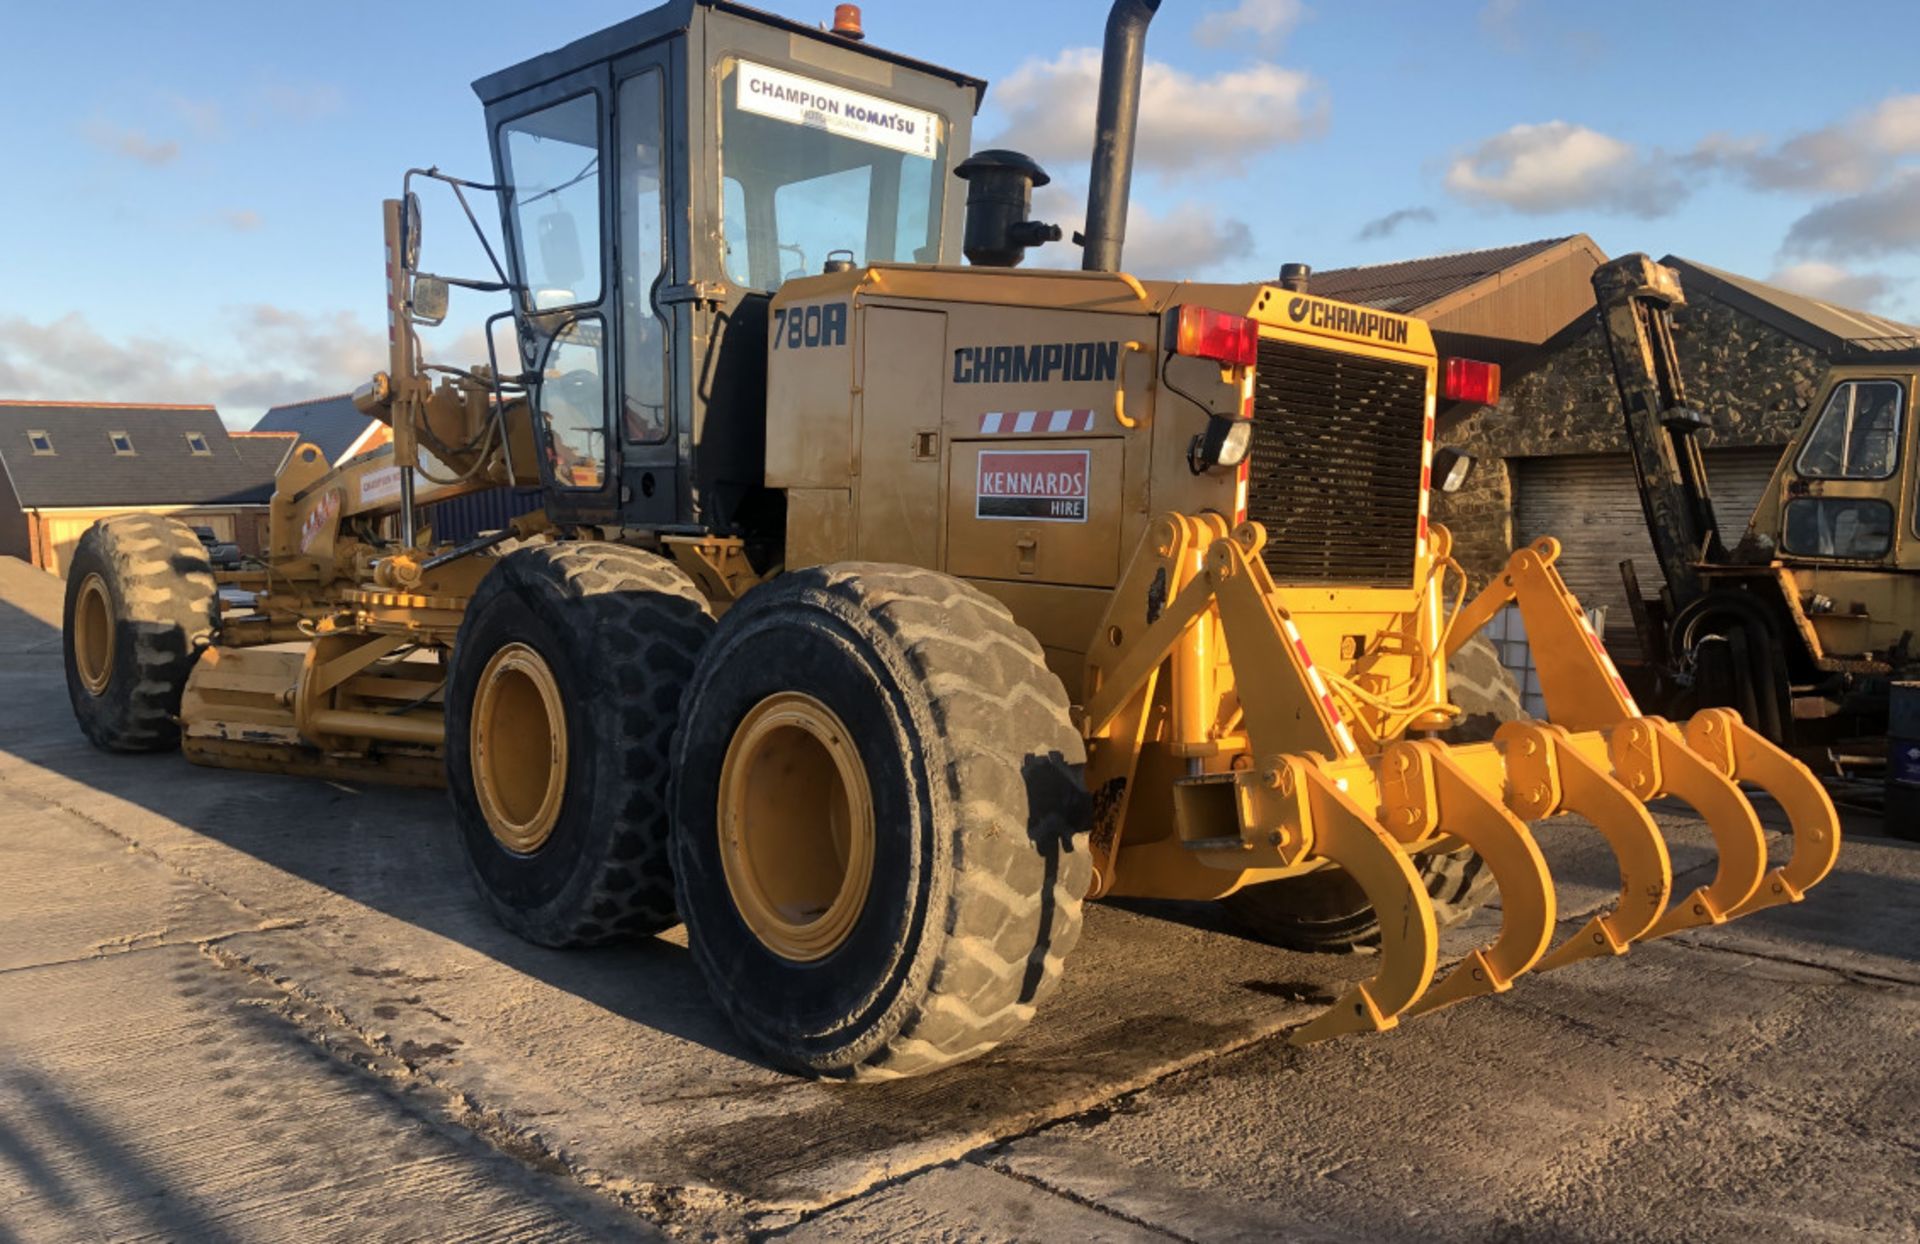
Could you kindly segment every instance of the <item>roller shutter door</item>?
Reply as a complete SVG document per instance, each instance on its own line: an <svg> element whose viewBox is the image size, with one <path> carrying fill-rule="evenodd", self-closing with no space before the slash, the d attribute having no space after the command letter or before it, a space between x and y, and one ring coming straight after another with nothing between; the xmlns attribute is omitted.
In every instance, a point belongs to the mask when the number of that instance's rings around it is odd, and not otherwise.
<svg viewBox="0 0 1920 1244"><path fill-rule="evenodd" d="M1629 457L1622 455L1569 455L1515 460L1514 526L1517 545L1549 534L1559 539L1563 549L1558 568L1572 590L1587 608L1606 607L1608 643L1627 656L1637 648L1618 563L1632 558L1648 595L1658 590L1659 576ZM1708 449L1704 455L1722 534L1730 545L1738 542L1771 477L1781 451L1779 447Z"/></svg>

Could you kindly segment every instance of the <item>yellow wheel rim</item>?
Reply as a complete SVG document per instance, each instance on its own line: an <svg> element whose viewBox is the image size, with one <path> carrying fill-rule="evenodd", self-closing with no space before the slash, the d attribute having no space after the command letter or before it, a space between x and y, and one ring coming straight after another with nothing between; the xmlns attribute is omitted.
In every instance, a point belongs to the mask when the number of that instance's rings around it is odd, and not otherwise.
<svg viewBox="0 0 1920 1244"><path fill-rule="evenodd" d="M718 810L721 861L730 893L741 918L768 949L785 959L804 962L823 958L846 940L864 908L873 873L875 824L867 775L850 733L830 708L804 693L782 693L764 700L749 712L733 736L722 765Z"/></svg>
<svg viewBox="0 0 1920 1244"><path fill-rule="evenodd" d="M103 578L96 573L87 575L78 592L73 620L74 632L73 647L77 672L83 684L91 695L98 696L104 693L112 675L115 659L115 627L110 592Z"/></svg>
<svg viewBox="0 0 1920 1244"><path fill-rule="evenodd" d="M481 810L494 837L510 851L526 855L538 850L551 834L561 810L566 782L568 742L563 702L558 684L543 658L527 644L511 643L500 648L488 662L479 680L470 732L470 752L476 792Z"/></svg>

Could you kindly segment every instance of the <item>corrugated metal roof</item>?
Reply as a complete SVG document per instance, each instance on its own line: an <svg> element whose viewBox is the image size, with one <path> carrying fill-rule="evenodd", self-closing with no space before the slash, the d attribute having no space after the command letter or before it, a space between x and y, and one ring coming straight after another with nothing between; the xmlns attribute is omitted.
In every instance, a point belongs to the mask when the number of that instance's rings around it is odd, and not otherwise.
<svg viewBox="0 0 1920 1244"><path fill-rule="evenodd" d="M1401 314L1412 314L1448 296L1464 290L1519 263L1574 241L1583 235L1570 235L1508 246L1384 264L1328 270L1313 274L1309 283L1310 293Z"/></svg>
<svg viewBox="0 0 1920 1244"><path fill-rule="evenodd" d="M1920 349L1920 327L1830 303L1670 254L1660 261L1680 272L1683 291L1706 293L1768 322L1781 331L1828 354L1909 351Z"/></svg>
<svg viewBox="0 0 1920 1244"><path fill-rule="evenodd" d="M321 449L329 463L338 463L375 421L357 409L348 395L335 395L272 407L257 421L252 430L258 432L290 432Z"/></svg>
<svg viewBox="0 0 1920 1244"><path fill-rule="evenodd" d="M268 450L240 450L213 407L0 401L0 458L23 508L238 504L266 500L279 459L267 465ZM35 453L31 433L46 433L52 453ZM117 453L111 434L125 432L132 453ZM189 436L201 438L207 448L205 455L193 451Z"/></svg>

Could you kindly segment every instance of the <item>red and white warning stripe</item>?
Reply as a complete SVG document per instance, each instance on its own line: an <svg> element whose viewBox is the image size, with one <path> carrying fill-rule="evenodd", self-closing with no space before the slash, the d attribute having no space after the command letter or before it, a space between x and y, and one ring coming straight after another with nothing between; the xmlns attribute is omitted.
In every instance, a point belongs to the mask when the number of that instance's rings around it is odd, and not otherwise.
<svg viewBox="0 0 1920 1244"><path fill-rule="evenodd" d="M1246 522L1248 517L1251 452L1241 460L1236 470L1236 477L1233 522L1236 527ZM1241 414L1243 419L1250 421L1254 418L1254 369L1247 368L1242 379L1242 401Z"/></svg>
<svg viewBox="0 0 1920 1244"><path fill-rule="evenodd" d="M1615 689L1625 704L1630 716L1640 716L1637 705L1600 639L1585 614L1581 613L1578 618L1591 646Z"/></svg>
<svg viewBox="0 0 1920 1244"><path fill-rule="evenodd" d="M1430 412L1425 416L1424 425L1418 518L1418 537L1423 547L1428 537L1430 498L1435 426L1434 416Z"/></svg>
<svg viewBox="0 0 1920 1244"><path fill-rule="evenodd" d="M980 416L979 431L983 434L1036 434L1078 432L1089 432L1093 429L1095 412L1090 409L1072 410L1004 411L985 412Z"/></svg>
<svg viewBox="0 0 1920 1244"><path fill-rule="evenodd" d="M1320 701L1344 755L1354 754L1357 749L1351 730L1343 719L1322 674L1318 670L1297 628L1290 618L1282 617L1281 622L1285 635L1296 651L1306 672L1311 689Z"/></svg>

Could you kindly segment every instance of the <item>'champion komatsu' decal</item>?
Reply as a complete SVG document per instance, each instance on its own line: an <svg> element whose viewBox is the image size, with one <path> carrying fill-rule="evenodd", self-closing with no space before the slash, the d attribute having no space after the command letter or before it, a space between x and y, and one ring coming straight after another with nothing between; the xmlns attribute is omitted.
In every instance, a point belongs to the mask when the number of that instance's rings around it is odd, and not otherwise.
<svg viewBox="0 0 1920 1244"><path fill-rule="evenodd" d="M1012 450L980 449L978 457L975 518L1085 523L1088 519L1090 450Z"/></svg>
<svg viewBox="0 0 1920 1244"><path fill-rule="evenodd" d="M995 411L981 413L978 432L986 435L1007 434L1051 434L1075 432L1084 433L1092 430L1096 413L1090 409L1069 410Z"/></svg>

